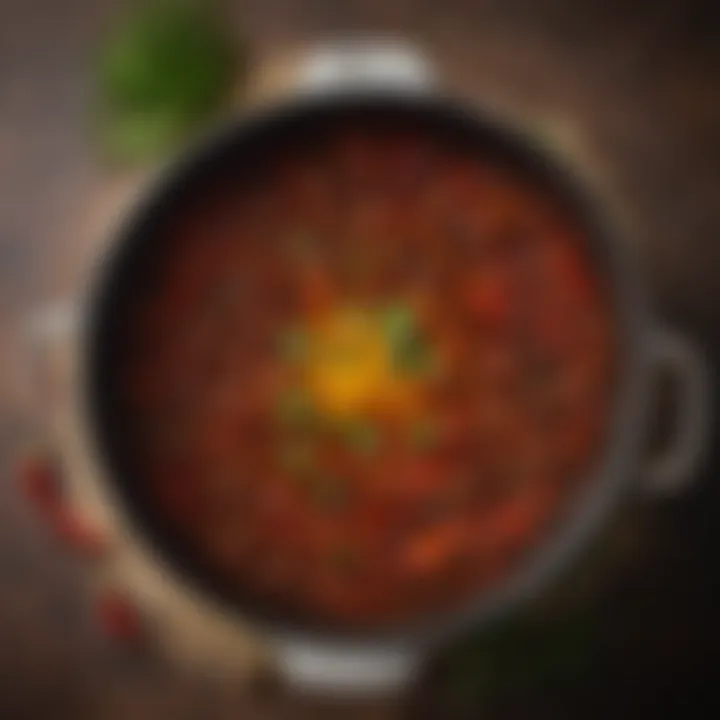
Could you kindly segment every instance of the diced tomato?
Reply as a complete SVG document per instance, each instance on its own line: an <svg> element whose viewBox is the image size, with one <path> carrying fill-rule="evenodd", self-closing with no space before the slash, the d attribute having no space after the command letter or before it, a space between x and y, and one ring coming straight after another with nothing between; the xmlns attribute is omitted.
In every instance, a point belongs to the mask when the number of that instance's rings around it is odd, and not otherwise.
<svg viewBox="0 0 720 720"><path fill-rule="evenodd" d="M549 498L547 493L533 492L528 491L494 509L489 517L478 522L474 537L484 545L497 546L505 546L531 536L536 530L540 522L547 513Z"/></svg>
<svg viewBox="0 0 720 720"><path fill-rule="evenodd" d="M441 463L433 459L413 455L400 464L396 471L397 475L392 482L401 492L415 495L420 497L438 487L443 481L446 475L446 470Z"/></svg>
<svg viewBox="0 0 720 720"><path fill-rule="evenodd" d="M512 308L512 296L510 284L507 275L503 272L490 269L476 273L467 281L462 291L462 297L463 307L475 318L482 323L495 327L501 326L510 319Z"/></svg>
<svg viewBox="0 0 720 720"><path fill-rule="evenodd" d="M413 538L402 550L399 561L402 569L407 572L414 574L424 574L436 572L460 550L464 547L468 535L465 525L454 519L453 521L436 526Z"/></svg>

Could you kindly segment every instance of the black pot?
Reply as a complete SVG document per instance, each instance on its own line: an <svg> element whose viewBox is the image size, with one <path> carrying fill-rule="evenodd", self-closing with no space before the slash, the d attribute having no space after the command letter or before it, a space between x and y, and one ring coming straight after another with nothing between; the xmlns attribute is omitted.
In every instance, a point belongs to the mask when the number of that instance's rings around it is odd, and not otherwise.
<svg viewBox="0 0 720 720"><path fill-rule="evenodd" d="M90 424L107 475L124 514L168 568L245 617L257 622L276 643L280 666L292 682L334 690L377 691L397 687L410 679L424 651L442 638L498 617L542 589L601 528L628 488L640 480L646 487L670 491L691 475L701 453L707 420L707 375L697 355L682 341L659 326L649 309L643 277L600 194L592 191L576 170L518 130L479 109L446 97L429 81L427 66L416 56L398 48L370 48L345 45L314 57L303 92L242 118L174 165L140 206L131 213L101 270L100 278L90 302L84 342ZM328 627L311 627L281 616L251 599L239 605L159 523L127 469L118 444L117 415L108 383L113 360L113 336L117 308L141 273L158 221L180 203L187 188L212 176L229 163L253 164L258 149L282 144L286 138L346 118L369 119L380 115L441 128L463 142L500 156L548 184L567 199L585 223L598 271L607 275L618 326L620 375L615 392L612 424L604 451L566 520L517 571L491 591L471 599L451 612L414 625L402 626L371 636L350 634ZM679 380L677 431L673 446L650 466L641 454L653 373L660 363L676 373Z"/></svg>

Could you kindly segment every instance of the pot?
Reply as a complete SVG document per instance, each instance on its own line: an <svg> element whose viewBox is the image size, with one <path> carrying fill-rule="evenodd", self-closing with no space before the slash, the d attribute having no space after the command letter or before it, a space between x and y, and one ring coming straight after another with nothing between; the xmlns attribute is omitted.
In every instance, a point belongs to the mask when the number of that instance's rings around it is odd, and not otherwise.
<svg viewBox="0 0 720 720"><path fill-rule="evenodd" d="M252 149L302 127L350 114L357 118L387 111L441 125L468 139L491 143L513 161L540 173L563 193L587 222L599 272L608 276L618 328L620 373L606 446L565 522L533 552L525 564L493 589L469 600L451 613L431 618L420 625L398 627L374 635L341 633L321 627L308 627L268 614L264 608L233 604L232 610L258 624L276 646L279 669L291 684L307 689L368 694L398 690L411 681L426 653L437 643L467 628L490 622L541 591L600 530L627 491L638 486L652 494L668 494L679 489L691 479L704 449L709 419L708 373L701 357L682 337L658 323L649 306L644 275L633 258L607 201L574 166L492 113L449 97L441 91L427 62L411 48L400 44L344 43L318 51L306 64L295 94L240 118L170 168L143 202L129 214L109 255L105 258L87 304L82 338L85 367L86 404L91 432L122 512L139 535L158 553L169 570L189 580L200 592L227 603L220 589L163 535L138 497L115 449L115 420L107 401L108 329L117 299L130 287L155 219L175 202L179 191L187 181L212 171L215 162L231 154L241 160ZM658 456L648 459L642 453L653 390L653 376L660 367L673 374L676 381L676 420L673 435Z"/></svg>

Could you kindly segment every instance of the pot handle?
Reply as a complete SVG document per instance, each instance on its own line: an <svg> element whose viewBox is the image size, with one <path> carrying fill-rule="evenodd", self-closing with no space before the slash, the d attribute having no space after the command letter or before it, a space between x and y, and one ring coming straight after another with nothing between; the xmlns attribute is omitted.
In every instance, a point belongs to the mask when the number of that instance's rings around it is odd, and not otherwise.
<svg viewBox="0 0 720 720"><path fill-rule="evenodd" d="M707 449L711 416L710 396L711 386L709 369L703 355L681 336L671 330L661 326L653 330L651 336L651 353L653 365L670 373L677 384L676 397L677 406L674 436L670 438L666 446L647 462L644 485L654 495L667 496L683 489L691 483Z"/></svg>
<svg viewBox="0 0 720 720"><path fill-rule="evenodd" d="M391 646L332 646L280 638L277 642L277 666L286 682L297 691L344 697L363 696L387 697L401 692L408 687L415 678L420 662L418 650Z"/></svg>
<svg viewBox="0 0 720 720"><path fill-rule="evenodd" d="M398 92L426 92L436 85L435 73L430 62L421 51L411 44L402 40L374 39L355 39L351 38L323 44L312 50L299 69L293 89L300 94L325 94L337 92L387 91Z"/></svg>

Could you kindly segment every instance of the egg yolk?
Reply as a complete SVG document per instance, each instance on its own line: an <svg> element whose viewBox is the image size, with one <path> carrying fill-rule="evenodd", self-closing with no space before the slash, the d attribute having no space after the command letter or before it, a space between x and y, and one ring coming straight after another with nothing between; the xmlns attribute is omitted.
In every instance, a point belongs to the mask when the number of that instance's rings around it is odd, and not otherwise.
<svg viewBox="0 0 720 720"><path fill-rule="evenodd" d="M394 367L391 348L381 324L371 312L350 308L344 308L333 312L312 325L310 345L312 349L307 361L306 378L308 388L318 409L328 415L346 417L377 411L399 414L412 412L420 400L421 390L416 380L397 372Z"/></svg>

